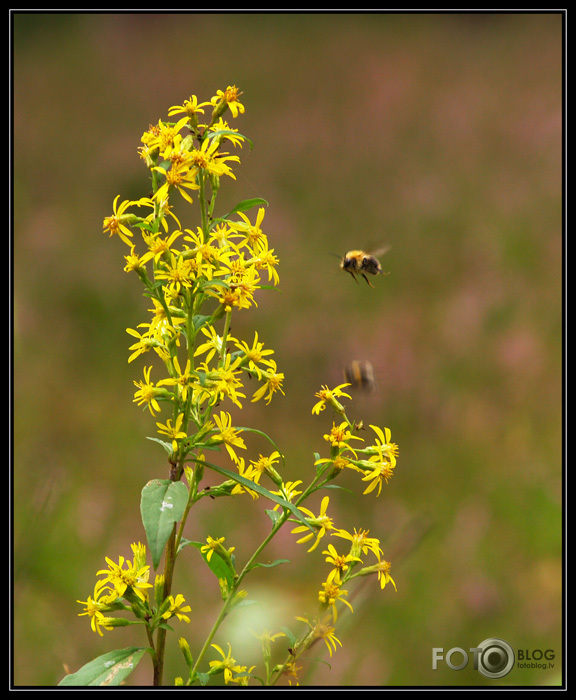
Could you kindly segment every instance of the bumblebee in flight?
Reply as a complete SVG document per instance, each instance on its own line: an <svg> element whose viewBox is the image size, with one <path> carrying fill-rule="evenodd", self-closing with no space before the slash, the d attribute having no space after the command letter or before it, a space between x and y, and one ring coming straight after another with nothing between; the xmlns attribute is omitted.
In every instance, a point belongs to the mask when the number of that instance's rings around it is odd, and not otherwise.
<svg viewBox="0 0 576 700"><path fill-rule="evenodd" d="M373 367L369 361L363 360L364 361L354 360L345 368L344 373L345 381L349 383L352 387L368 392L374 392L377 388L377 384Z"/></svg>
<svg viewBox="0 0 576 700"><path fill-rule="evenodd" d="M376 255L382 255L387 252L389 248L387 247L373 254L360 250L352 250L346 253L342 259L340 266L342 270L351 274L357 283L356 274L360 274L365 279L369 286L374 287L366 276L366 273L371 275L388 274L382 271L382 267Z"/></svg>

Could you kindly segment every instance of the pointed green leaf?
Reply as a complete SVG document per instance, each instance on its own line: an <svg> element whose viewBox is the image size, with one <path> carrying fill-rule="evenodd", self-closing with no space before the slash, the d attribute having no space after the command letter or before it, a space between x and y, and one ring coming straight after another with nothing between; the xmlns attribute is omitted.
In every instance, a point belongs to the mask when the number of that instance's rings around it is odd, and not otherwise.
<svg viewBox="0 0 576 700"><path fill-rule="evenodd" d="M305 517L296 506L283 498L269 491L257 483L217 465L202 460L203 464L226 477L256 492L260 495L287 509L295 516L298 521L307 526L310 530L314 532L314 528L309 524Z"/></svg>
<svg viewBox="0 0 576 700"><path fill-rule="evenodd" d="M292 647L296 644L297 640L297 638L288 627L280 627L281 631L285 634L288 639L289 642Z"/></svg>
<svg viewBox="0 0 576 700"><path fill-rule="evenodd" d="M269 563L261 563L257 562L252 565L249 570L251 570L260 567L268 568L272 568L285 563L289 563L289 560L285 559L279 559Z"/></svg>
<svg viewBox="0 0 576 700"><path fill-rule="evenodd" d="M256 206L268 206L267 200L260 198L250 198L252 199L247 199L240 202L224 216L216 218L211 221L211 227L221 222L228 220L230 216L236 213L246 211Z"/></svg>
<svg viewBox="0 0 576 700"><path fill-rule="evenodd" d="M166 442L161 440L157 438L149 437L146 438L157 443L161 445L167 453L167 454L171 455L174 451L171 443Z"/></svg>
<svg viewBox="0 0 576 700"><path fill-rule="evenodd" d="M197 673L196 675L201 686L205 686L209 683L210 677L208 673L204 673L198 672Z"/></svg>
<svg viewBox="0 0 576 700"><path fill-rule="evenodd" d="M94 659L74 673L66 675L60 682L58 686L76 686L80 687L91 686L119 686L132 672L138 664L144 654L149 649L138 647L130 647L123 649L109 652Z"/></svg>
<svg viewBox="0 0 576 700"><path fill-rule="evenodd" d="M242 134L234 130L226 129L221 129L214 131L207 134L207 139L229 135L233 137L237 137L239 136L245 139L249 143L251 150L253 147L253 143L249 138Z"/></svg>
<svg viewBox="0 0 576 700"><path fill-rule="evenodd" d="M165 546L175 523L179 521L185 511L188 499L188 490L185 484L181 481L174 482L170 480L152 480L146 484L142 491L140 504L142 521L145 529L149 548L152 558L154 569L158 567Z"/></svg>
<svg viewBox="0 0 576 700"><path fill-rule="evenodd" d="M212 551L212 555L208 561L207 553L202 552L201 549L207 543L189 541L188 540L181 542L181 546L187 545L191 545L197 548L207 565L218 580L225 580L231 589L236 577L236 572L232 563L221 558L216 551Z"/></svg>
<svg viewBox="0 0 576 700"><path fill-rule="evenodd" d="M232 214L239 212L243 212L248 210L256 206L267 206L268 204L267 200L260 198L250 198L252 199L247 199L240 202L227 214L225 218L229 217Z"/></svg>
<svg viewBox="0 0 576 700"><path fill-rule="evenodd" d="M277 510L265 509L265 511L268 516L274 525L277 523L281 516L281 512Z"/></svg>
<svg viewBox="0 0 576 700"><path fill-rule="evenodd" d="M195 331L199 331L202 326L209 322L212 318L212 316L198 314L193 317L192 321Z"/></svg>

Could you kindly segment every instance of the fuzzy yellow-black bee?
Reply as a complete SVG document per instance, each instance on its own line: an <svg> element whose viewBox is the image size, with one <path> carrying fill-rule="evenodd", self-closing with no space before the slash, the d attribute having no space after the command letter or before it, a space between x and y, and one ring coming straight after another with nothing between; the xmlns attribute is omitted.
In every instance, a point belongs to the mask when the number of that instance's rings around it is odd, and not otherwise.
<svg viewBox="0 0 576 700"><path fill-rule="evenodd" d="M346 253L342 259L340 265L341 269L351 274L357 283L356 274L360 274L365 279L369 286L374 287L366 276L366 273L371 275L388 274L383 272L381 264L376 255L382 255L390 249L386 247L372 254L361 250L352 250Z"/></svg>
<svg viewBox="0 0 576 700"><path fill-rule="evenodd" d="M369 361L365 360L354 360L345 368L344 373L345 381L349 383L351 386L368 392L372 392L376 390L377 384L373 367Z"/></svg>

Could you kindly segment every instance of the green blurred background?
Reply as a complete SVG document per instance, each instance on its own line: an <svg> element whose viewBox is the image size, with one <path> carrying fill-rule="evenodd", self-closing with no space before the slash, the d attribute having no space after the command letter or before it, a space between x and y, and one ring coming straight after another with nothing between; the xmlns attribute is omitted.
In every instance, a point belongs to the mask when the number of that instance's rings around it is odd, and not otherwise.
<svg viewBox="0 0 576 700"><path fill-rule="evenodd" d="M331 492L331 510L340 527L365 528L382 542L399 590L380 591L374 580L351 596L355 614L342 616L337 635L343 644L328 665L316 664L300 680L310 685L544 685L561 683L562 621L562 14L36 14L13 15L14 143L14 611L14 684L49 687L100 653L145 642L137 628L119 629L100 638L78 614L106 557L131 556L129 543L145 539L139 517L139 491L150 478L166 476L165 455L145 438L154 433L154 422L131 402L142 363L127 364L129 339L124 330L149 319L137 279L123 272L125 245L102 233L102 218L112 212L112 200L148 195L150 181L136 151L142 132L193 93L202 101L234 83L242 90L247 113L232 124L254 141L254 150L243 149L236 180L223 182L219 210L249 196L269 200L263 228L280 259L281 293L262 293L257 309L236 315L233 335L250 341L255 328L284 371L286 397L246 406L235 422L265 430L285 452L290 478L305 478L333 416L311 416L315 390L342 382L342 369L352 358L371 360L380 386L375 396L354 396L349 416L389 428L401 451L395 475L380 497L362 497L357 478L343 482L357 495ZM289 625L312 606L325 571L321 550L307 556L288 533L268 550L269 558L288 557L294 564L255 574L246 587L262 604L228 620L217 640L223 648L230 639L237 662L252 665L249 627ZM501 681L490 681L473 669L432 671L432 648L473 647L494 635L523 650L553 649L554 669L515 669ZM262 502L202 501L185 534L191 539L223 535L241 558L269 527ZM175 642L183 634L196 650L212 621L219 593L192 551L177 571L176 587L195 608L191 625L179 624L170 642L167 680L185 672ZM374 290L340 272L335 253L384 244L392 246ZM150 663L144 659L130 681L144 686L150 680ZM267 446L250 440L248 456L256 458ZM196 227L196 210L190 209L181 225Z"/></svg>

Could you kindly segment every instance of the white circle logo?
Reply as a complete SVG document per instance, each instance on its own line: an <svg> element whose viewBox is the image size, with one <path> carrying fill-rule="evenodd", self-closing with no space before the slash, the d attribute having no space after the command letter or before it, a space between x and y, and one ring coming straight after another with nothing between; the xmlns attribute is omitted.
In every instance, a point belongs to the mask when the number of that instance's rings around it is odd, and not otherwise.
<svg viewBox="0 0 576 700"><path fill-rule="evenodd" d="M478 645L479 652L478 669L485 677L493 679L501 678L510 672L515 662L515 656L512 647L506 642L497 638L488 638Z"/></svg>

